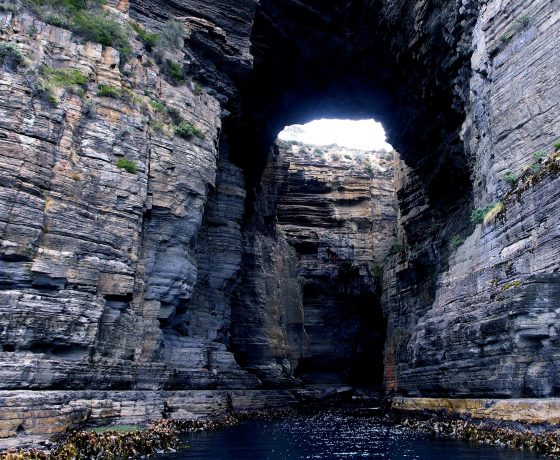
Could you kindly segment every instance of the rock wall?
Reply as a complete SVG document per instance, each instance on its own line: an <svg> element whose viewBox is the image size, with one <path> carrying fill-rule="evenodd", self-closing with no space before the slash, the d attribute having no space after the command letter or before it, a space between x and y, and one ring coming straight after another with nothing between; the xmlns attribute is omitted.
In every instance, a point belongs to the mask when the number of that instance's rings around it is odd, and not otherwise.
<svg viewBox="0 0 560 460"><path fill-rule="evenodd" d="M279 142L273 149L262 177L251 220L245 228L244 251L241 280L232 304L232 348L243 367L253 370L266 385L301 385L301 380L308 383L346 382L380 384L382 353L385 326L379 305L379 279L381 275L381 264L395 239L396 205L392 167L398 161L396 153L378 152L361 152L335 147L317 147Z"/></svg>
<svg viewBox="0 0 560 460"><path fill-rule="evenodd" d="M107 391L86 390L84 391L0 391L0 444L2 448L16 446L22 443L31 444L43 441L46 435L59 436L69 429L86 422L90 425L102 426L112 423L140 425L165 418L176 419L193 419L222 415L228 411L237 411L260 410L291 407L297 402L287 390L268 391L258 390L202 390L180 391Z"/></svg>
<svg viewBox="0 0 560 460"><path fill-rule="evenodd" d="M509 422L517 422L540 425L545 424L556 425L560 424L560 400L556 398L533 398L511 399L472 399L450 398L425 398L395 397L392 403L392 408L399 411L405 411L413 414L417 412L424 414L431 411L436 412L444 410L451 414L478 419L491 419Z"/></svg>
<svg viewBox="0 0 560 460"><path fill-rule="evenodd" d="M132 58L122 67L116 50L80 40L65 29L48 25L23 12L0 11L0 41L16 43L24 58L19 70L4 64L0 73L0 390L17 392L54 390L71 407L68 391L231 391L300 384L302 380L347 379L357 369L376 365L386 320L385 384L402 395L505 397L558 395L558 212L558 118L559 0L488 1L378 0L371 2L275 1L140 0L107 2L120 21L136 20L149 30L161 31L167 18L178 18L188 31L184 48L163 55L182 63L189 79L173 86L135 34L131 34ZM403 159L397 164L376 159L370 173L343 159L328 166L302 150L270 149L279 130L287 124L328 116L379 118ZM84 84L58 84L46 94L40 80L74 69L87 76ZM195 124L204 137L174 135L169 114ZM379 315L376 275L383 271L383 320ZM392 208L390 175L397 177L399 210ZM100 84L115 88L112 97L103 94Z"/></svg>
<svg viewBox="0 0 560 460"><path fill-rule="evenodd" d="M292 386L296 383L293 378L294 369L300 357L304 355L308 346L308 341L304 326L301 292L298 276L297 259L295 253L277 227L276 223L278 203L283 174L278 157L271 154L260 184L259 191L255 193L256 199L251 205L253 209L247 213L251 218L246 220L243 228L242 251L240 278L231 300L232 315L231 322L231 345L241 366L257 374L266 386Z"/></svg>
<svg viewBox="0 0 560 460"><path fill-rule="evenodd" d="M379 303L380 285L383 263L395 243L397 206L394 184L394 166L399 162L396 152L364 152L337 147L316 147L280 142L279 152L286 176L283 180L278 205L278 226L298 255L299 277L302 288L305 331L309 338L309 348L296 369L297 375L309 382L341 381L365 384L381 385L382 365L381 359L385 332L385 324Z"/></svg>
<svg viewBox="0 0 560 460"><path fill-rule="evenodd" d="M185 23L189 32L188 42L183 61L189 75L212 88L211 92L223 105L228 104L228 110L235 111L240 86L251 70L253 62L250 39L257 0L243 0L233 3L228 0L181 0L170 3L164 0L135 0L119 3L125 3L131 17L146 25L149 30L161 30L166 20L178 18Z"/></svg>
<svg viewBox="0 0 560 460"><path fill-rule="evenodd" d="M476 209L491 208L484 222L458 230L453 241L449 233L450 254L447 267L437 279L435 288L423 301L404 289L410 285L410 256L404 255L396 264L396 281L388 288L389 338L387 346L387 383L405 395L518 397L558 395L557 365L558 357L558 217L555 205L558 199L558 149L553 146L560 133L560 120L555 114L560 103L557 74L552 70L558 62L560 7L559 2L489 2L484 4L474 32L472 64L468 110L462 133L470 160ZM414 177L407 172L401 190L414 188Z"/></svg>
<svg viewBox="0 0 560 460"><path fill-rule="evenodd" d="M2 354L2 389L161 388L254 387L259 381L240 370L223 342L215 341L228 313L223 305L201 306L198 316L190 322L185 306L191 299L201 305L195 286L204 270L204 258L212 255L211 231L205 231L225 199L234 217L220 215L223 222L235 224L228 227L238 239L244 196L241 174L223 158L218 162L218 136L221 126L219 104L212 96L195 93L193 83L175 87L167 82L156 66L148 64L140 43L134 43L138 57L129 61L121 73L118 52L92 43L82 44L70 32L36 21L31 16L2 13L2 39L17 43L28 61L24 72L3 68L0 100L3 159L1 196L2 276L0 311ZM78 70L88 77L84 89L61 85L55 89L56 104L40 97L37 90L44 66L62 71ZM166 128L162 131L152 128L159 115L152 108L156 100L204 132L204 138L183 139ZM233 276L225 264L218 280L209 281L214 290ZM106 97L98 90L103 83L117 89L119 96ZM123 157L136 165L136 173L116 166ZM238 200L237 212L230 204Z"/></svg>

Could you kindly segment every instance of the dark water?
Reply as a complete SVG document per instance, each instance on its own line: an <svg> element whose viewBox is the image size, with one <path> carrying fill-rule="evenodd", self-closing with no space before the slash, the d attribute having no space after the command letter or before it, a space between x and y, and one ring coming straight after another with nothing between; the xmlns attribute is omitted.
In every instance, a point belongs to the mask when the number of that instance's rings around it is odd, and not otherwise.
<svg viewBox="0 0 560 460"><path fill-rule="evenodd" d="M177 453L161 456L161 459L176 460L234 460L357 459L365 458L395 460L407 459L436 460L514 460L544 459L544 457L531 452L525 452L490 446L486 446L451 440L437 439L396 427L388 427L371 418L346 416L338 414L323 414L312 416L296 416L288 420L244 422L237 426L212 432L195 433L187 436L185 440L190 447Z"/></svg>

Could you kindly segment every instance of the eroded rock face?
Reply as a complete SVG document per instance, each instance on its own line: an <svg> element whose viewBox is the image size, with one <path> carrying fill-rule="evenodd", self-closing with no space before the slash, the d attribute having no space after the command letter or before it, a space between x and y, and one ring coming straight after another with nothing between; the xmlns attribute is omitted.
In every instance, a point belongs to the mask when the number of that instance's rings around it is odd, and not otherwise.
<svg viewBox="0 0 560 460"><path fill-rule="evenodd" d="M44 439L46 435L60 435L70 428L84 422L101 426L117 421L122 424L143 424L167 418L172 419L194 419L222 415L229 410L245 411L250 410L260 410L291 407L296 401L287 390L267 391L246 389L242 390L139 391L113 391L109 392L92 390L76 391L0 391L0 414L2 422L0 426L0 447L17 446L18 442L16 436L25 433L24 442L30 443Z"/></svg>
<svg viewBox="0 0 560 460"><path fill-rule="evenodd" d="M379 304L378 280L381 275L381 264L395 238L396 204L393 176L393 168L397 161L397 154L384 152L361 152L334 147L307 146L280 142L272 151L262 179L251 221L246 228L241 282L232 303L232 346L243 367L254 370L264 383L272 386L301 384L300 378L307 382L326 383L354 382L381 384L381 358L385 327Z"/></svg>
<svg viewBox="0 0 560 460"><path fill-rule="evenodd" d="M415 292L405 292L416 269L411 266L411 255L418 250L411 246L409 254L396 263L396 284L388 285L389 338L387 348L387 382L404 394L517 397L558 395L557 365L558 357L558 214L558 157L553 144L560 134L560 118L554 114L560 103L557 74L549 70L558 65L560 40L558 24L560 19L558 2L487 2L482 8L474 33L470 97L463 134L471 160L476 209L495 204L496 216L472 229L456 231L459 247L451 249L447 269L437 279L436 287L423 299ZM401 193L416 187L413 176L407 173ZM414 203L421 203L420 197L414 197Z"/></svg>
<svg viewBox="0 0 560 460"><path fill-rule="evenodd" d="M304 315L297 255L277 226L277 208L285 175L282 159L271 152L254 204L250 219L243 226L243 249L239 282L231 300L232 315L231 322L231 346L243 367L257 374L266 386L292 386L298 383L294 378L294 371L301 357L306 355L309 345L309 341L304 326Z"/></svg>
<svg viewBox="0 0 560 460"><path fill-rule="evenodd" d="M219 185L208 207L209 195L216 183L220 105L208 94L194 94L192 85L175 87L168 83L154 66L143 66L140 58L127 63L128 78L119 71L118 52L93 44L81 44L67 31L46 25L27 16L3 15L3 39L15 42L31 61L26 72L3 70L1 90L3 168L2 173L2 289L1 294L2 389L152 388L252 387L258 382L240 369L223 343L213 342L226 314L222 312L217 325L195 325L185 334L173 327L194 294L200 264L197 253L197 240L204 216L220 203L222 190ZM88 77L83 96L70 87L56 87L56 106L37 94L40 65L64 71L76 69ZM156 119L150 105L156 100L203 130L205 139L180 137L150 129L148 121ZM101 83L118 89L122 97L104 97L97 91ZM117 161L123 158L136 164L136 174L117 167ZM243 191L232 192L234 198L239 197L238 221L242 211ZM235 171L230 168L225 183L235 183ZM205 324L201 308L197 321Z"/></svg>
<svg viewBox="0 0 560 460"><path fill-rule="evenodd" d="M298 27L323 27L296 20L299 7L275 10L274 3L266 3L256 12L253 1L236 8L232 17L230 3L186 2L171 8L158 3L131 3L132 16L157 30L168 17L180 15L189 30L189 38L181 56L189 72L211 85L213 94L195 94L194 85L175 87L166 82L156 67L149 67L140 43L134 43L136 56L127 67L127 77L119 71L116 52L92 44L81 45L69 32L39 23L26 16L5 15L4 38L21 43L28 57L55 68L79 68L91 78L84 99L61 89L59 108L46 107L20 73L5 72L8 105L6 120L14 156L21 159L7 176L3 265L5 270L4 388L139 388L254 387L259 381L239 368L228 349L234 343L241 362L274 385L292 376L300 358L310 353L295 259L269 219L277 214L279 180L288 177L274 162L269 165L270 176L259 174L262 193L253 193L256 171L240 159L240 136L249 129L260 130L265 118L254 118L255 126L234 125L218 144L220 121L227 109L248 110L253 102L244 103L237 90L250 68L249 43L277 46L275 41L259 35L260 26L249 27L255 13L259 24L269 13L278 12L277 32L298 32ZM322 236L312 243L323 258L327 250L349 263L346 275L360 274L350 283L353 297L365 290L364 305L372 292L370 248L361 234L368 202L366 188L332 198L334 218L324 215L314 224L324 228L338 221L346 237ZM154 115L145 106L156 97L205 131L205 139L184 139L147 129L147 120ZM366 23L353 24L355 12L346 12L339 28L332 17L345 9L339 6L310 12L334 34L333 46L342 46L338 39L354 27L361 31L381 10L372 7ZM128 102L96 96L99 82L129 89ZM261 150L263 137L253 136L258 142L249 142L246 158L265 158ZM115 166L119 156L137 163L138 173L133 175ZM233 299L236 318L254 318L259 327L243 328L235 320L229 324ZM311 278L325 278L333 267L307 266ZM259 50L254 79L260 77L269 66ZM327 355L333 331L311 355ZM344 202L351 194L362 217L352 216ZM272 322L267 307L259 317L255 305L277 305ZM349 353L344 338L337 339L340 360ZM369 37L358 40L355 55L363 52ZM25 103L44 118L26 117L26 112ZM38 160L22 162L28 148ZM311 238L304 231L291 239L305 241ZM113 2L126 17L128 5ZM255 340L259 328L266 341ZM39 312L50 319L45 328ZM367 77L368 70L359 71L361 80ZM10 206L25 197L23 206ZM16 172L27 179L17 183ZM252 266L258 273L254 276L248 274ZM290 280L277 286L279 278ZM256 116L263 112L254 106Z"/></svg>
<svg viewBox="0 0 560 460"><path fill-rule="evenodd" d="M165 22L170 19L179 18L184 21L189 31L188 46L185 50L184 64L186 65L188 73L202 83L212 86L215 91L213 94L223 103L230 102L229 108L235 106L240 84L247 76L251 70L253 62L250 39L257 0L242 0L235 2L227 0L182 0L170 3L164 0L136 0L129 2L130 16L146 25L151 29L160 30Z"/></svg>
<svg viewBox="0 0 560 460"><path fill-rule="evenodd" d="M279 152L286 174L280 194L278 206L278 225L298 254L300 283L302 287L305 328L309 338L309 349L296 368L297 374L305 379L318 382L330 380L381 385L382 368L381 355L385 334L385 326L379 302L380 284L383 263L396 239L396 196L394 186L394 167L399 161L395 152L364 152L336 147L318 147L280 143Z"/></svg>
<svg viewBox="0 0 560 460"><path fill-rule="evenodd" d="M56 107L36 89L37 74L3 67L0 72L0 390L75 390L77 399L108 400L107 394L82 393L89 390L172 391L195 390L224 391L214 408L225 408L235 389L299 384L298 375L313 380L331 374L349 379L352 369L371 366L370 353L357 358L359 348L379 351L379 317L362 316L377 300L374 265L384 266L382 307L388 322L385 356L385 385L404 395L557 396L558 222L558 159L551 144L560 136L558 111L559 7L557 0L492 1L382 0L367 2L181 0L110 1L125 22L130 16L151 30L160 30L167 19L176 16L189 29L185 47L173 55L206 90L190 82L174 87L150 61L140 42L133 39L133 59L120 71L117 51L79 40L68 31L44 24L24 14L0 13L0 39L17 43L31 68L77 69L88 77L84 92L61 86L54 92ZM395 168L399 210L390 207L388 177L345 168L344 161L333 169L299 151L269 150L279 130L287 124L328 116L379 118L403 159ZM203 131L205 137L184 139L150 122L159 119L149 102L159 100ZM69 424L88 415L88 402L73 415L72 395L58 394ZM469 223L470 210L500 202L484 225ZM98 94L98 84L113 85L121 96L112 99ZM136 174L116 166L122 157L136 164ZM173 407L179 411L195 400L184 393ZM384 265L384 254L392 247L397 254ZM359 311L344 308L352 301ZM337 364L328 369L328 356Z"/></svg>

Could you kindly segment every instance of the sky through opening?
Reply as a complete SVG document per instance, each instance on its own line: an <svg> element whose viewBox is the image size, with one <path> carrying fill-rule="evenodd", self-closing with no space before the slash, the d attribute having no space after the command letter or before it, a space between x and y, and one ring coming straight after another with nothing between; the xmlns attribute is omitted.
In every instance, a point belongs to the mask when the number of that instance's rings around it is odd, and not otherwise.
<svg viewBox="0 0 560 460"><path fill-rule="evenodd" d="M381 150L392 151L393 147L386 142L386 134L381 124L372 119L355 121L356 120L320 119L308 123L303 125L295 125L287 126L278 136L279 139L286 141L298 141L306 144L317 145L328 145L335 144L341 147L366 151L373 150Z"/></svg>

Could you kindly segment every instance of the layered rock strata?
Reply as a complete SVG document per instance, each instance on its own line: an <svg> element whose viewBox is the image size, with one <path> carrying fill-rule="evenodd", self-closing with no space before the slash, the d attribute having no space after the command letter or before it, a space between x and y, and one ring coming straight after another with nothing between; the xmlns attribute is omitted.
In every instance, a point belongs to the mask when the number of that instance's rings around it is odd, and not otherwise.
<svg viewBox="0 0 560 460"><path fill-rule="evenodd" d="M305 327L309 340L309 349L295 372L309 381L322 382L332 379L356 383L381 385L382 368L381 357L385 335L385 325L379 301L382 266L396 240L396 227L397 205L394 184L394 166L399 163L396 152L364 152L337 147L318 147L280 143L279 148L286 176L283 180L278 205L278 226L298 255Z"/></svg>
<svg viewBox="0 0 560 460"><path fill-rule="evenodd" d="M163 391L252 389L296 384L298 375L312 380L352 373L341 362L369 346L368 366L379 350L381 320L344 309L350 301L364 300L360 310L376 303L373 263L382 262L384 249L397 254L384 266L382 307L386 317L385 380L387 388L404 395L510 397L558 395L558 192L559 84L557 79L560 11L558 0L488 1L384 0L370 2L249 0L242 2L187 0L173 1L108 1L123 23L132 17L150 30L161 31L167 19L178 18L188 30L184 49L165 55L184 65L187 76L205 85L205 90L190 80L173 86L139 41L132 37L132 59L123 67L114 48L83 42L66 30L1 7L0 41L14 43L24 58L19 70L5 64L0 72L0 389L8 391ZM378 236L364 217L369 205L374 219L384 230L395 213L383 204L387 193L381 181L372 187L381 200L371 200L370 178L337 164L331 169L296 152L269 153L278 131L285 125L335 114L339 117L379 117L403 159L395 173L398 183L397 241ZM39 79L74 70L86 76L85 85L59 84L47 95ZM161 107L201 130L205 138L176 136ZM334 369L325 368L327 355L336 356ZM114 87L110 98L100 85Z"/></svg>
<svg viewBox="0 0 560 460"><path fill-rule="evenodd" d="M69 429L85 425L105 425L110 423L142 425L165 418L181 420L203 418L222 415L226 412L257 410L266 410L289 407L295 404L295 398L287 391L237 390L143 391L88 391L0 391L0 438L2 447L14 446L23 443L31 444L44 440L46 436L61 435Z"/></svg>
<svg viewBox="0 0 560 460"><path fill-rule="evenodd" d="M410 276L419 269L411 265L417 248L409 242L409 251L396 262L396 278L388 288L389 337L386 356L388 385L405 394L440 396L545 397L558 395L558 270L558 153L554 143L560 134L560 118L554 114L560 103L558 76L552 69L558 61L560 9L557 2L487 2L482 8L474 33L469 106L462 132L470 158L476 208L481 218L472 228L458 229L454 239L450 233L446 242L451 252L446 270L438 277L434 288L424 295L421 287L410 282ZM401 187L401 197L418 188L414 175L406 170ZM409 206L411 215L419 211L422 200L418 192ZM411 217L403 214L401 220L405 226Z"/></svg>
<svg viewBox="0 0 560 460"><path fill-rule="evenodd" d="M251 220L245 230L244 251L241 282L232 303L232 347L242 366L253 370L266 385L298 385L301 377L307 383L348 382L381 384L381 359L385 326L379 305L379 280L382 272L381 265L395 239L396 205L393 170L399 158L395 153L355 151L334 146L326 147L310 146L280 142L273 148L263 175Z"/></svg>
<svg viewBox="0 0 560 460"><path fill-rule="evenodd" d="M477 419L496 420L511 422L520 422L528 424L543 424L560 425L560 400L556 398L545 398L537 399L533 398L513 399L472 399L450 398L427 398L395 397L392 402L392 409L412 413L435 412L444 410L450 414Z"/></svg>
<svg viewBox="0 0 560 460"><path fill-rule="evenodd" d="M126 64L126 77L119 69L119 53L92 43L82 44L69 32L40 22L28 16L3 14L2 38L17 44L30 63L26 71L3 70L1 87L2 173L2 250L1 331L2 389L163 388L254 387L259 381L240 370L223 343L215 341L227 312L217 307L218 326L201 313L191 322L181 319L185 331L176 327L178 317L188 316L183 305L196 295L197 272L205 266L198 258L212 255L206 248L197 257L197 240L203 221L208 226L214 209L238 199L240 209L231 222L240 221L244 195L240 174L225 159L220 161L220 185L216 187L221 106L209 94L195 94L194 85L172 86L142 55ZM56 104L38 96L37 87L43 67L62 72L79 71L88 79L82 93L71 87L55 87ZM155 100L199 128L205 137L184 139L165 128L162 132L149 127L158 117L151 108ZM121 96L105 97L99 88L110 85ZM134 164L134 172L119 168L119 158ZM226 266L218 283L232 276Z"/></svg>

